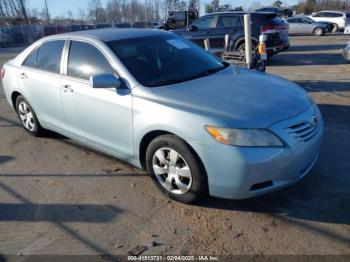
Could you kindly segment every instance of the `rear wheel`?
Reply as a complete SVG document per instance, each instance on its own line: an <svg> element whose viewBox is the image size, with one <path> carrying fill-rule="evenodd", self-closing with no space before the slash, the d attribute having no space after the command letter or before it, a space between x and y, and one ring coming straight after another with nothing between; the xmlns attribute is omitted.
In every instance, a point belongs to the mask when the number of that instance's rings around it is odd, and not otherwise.
<svg viewBox="0 0 350 262"><path fill-rule="evenodd" d="M153 177L156 184L161 190L165 194L170 198L183 203L192 203L204 197L207 193L207 179L204 169L201 164L185 141L173 135L163 135L153 140L148 147L146 153L146 164L147 170Z"/></svg>
<svg viewBox="0 0 350 262"><path fill-rule="evenodd" d="M313 35L318 36L322 36L324 34L324 30L321 28L315 28L313 31Z"/></svg>
<svg viewBox="0 0 350 262"><path fill-rule="evenodd" d="M19 117L21 121L21 123L25 130L30 134L34 136L40 136L44 131L45 130L41 127L39 122L34 111L30 105L25 99L23 96L19 95L16 100L16 110Z"/></svg>

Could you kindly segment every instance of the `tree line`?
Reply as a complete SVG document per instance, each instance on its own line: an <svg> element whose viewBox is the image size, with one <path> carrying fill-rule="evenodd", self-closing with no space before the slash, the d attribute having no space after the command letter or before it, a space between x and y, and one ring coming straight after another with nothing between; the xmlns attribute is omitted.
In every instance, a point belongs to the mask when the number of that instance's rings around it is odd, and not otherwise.
<svg viewBox="0 0 350 262"><path fill-rule="evenodd" d="M27 0L0 0L0 24L18 23L19 24L37 23L39 22L48 24L66 20L68 22L72 22L76 21L83 22L100 23L104 22L115 23L131 23L137 21L157 21L162 19L167 16L168 11L179 11L186 10L189 8L194 8L199 9L199 0L108 0L104 6L100 0L88 0L86 8L81 7L75 15L69 9L65 15L51 18L50 9L45 0L43 8L39 10L35 8L30 9Z"/></svg>
<svg viewBox="0 0 350 262"><path fill-rule="evenodd" d="M50 9L47 3L47 0L43 0L44 5L41 10L29 8L28 0L0 0L0 24L18 24L43 23L47 24L65 21L68 23L80 22L101 23L107 22L112 23L131 23L137 21L158 21L165 18L169 11L177 11L186 10L190 8L200 9L200 0L108 0L104 6L100 0L88 0L85 8L81 7L76 15L70 10L63 16L56 17L52 19L50 13ZM301 0L296 6L289 7L299 13L303 13L307 14L322 10L350 10L350 0ZM219 0L213 0L204 6L206 13L229 10L233 10L242 11L243 7L234 7L230 4L221 5ZM257 1L247 10L251 11L262 6L261 1ZM277 6L286 6L283 1L277 0L274 5Z"/></svg>

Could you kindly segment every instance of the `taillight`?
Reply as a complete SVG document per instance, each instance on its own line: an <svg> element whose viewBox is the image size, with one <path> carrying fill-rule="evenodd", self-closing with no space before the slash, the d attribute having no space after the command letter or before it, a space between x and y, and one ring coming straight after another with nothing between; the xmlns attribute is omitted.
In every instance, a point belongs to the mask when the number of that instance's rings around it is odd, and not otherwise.
<svg viewBox="0 0 350 262"><path fill-rule="evenodd" d="M2 68L0 70L0 79L3 79L5 75L5 70L6 69Z"/></svg>
<svg viewBox="0 0 350 262"><path fill-rule="evenodd" d="M262 33L265 33L269 31L275 31L288 30L288 24L284 25L268 25L263 27L262 29Z"/></svg>

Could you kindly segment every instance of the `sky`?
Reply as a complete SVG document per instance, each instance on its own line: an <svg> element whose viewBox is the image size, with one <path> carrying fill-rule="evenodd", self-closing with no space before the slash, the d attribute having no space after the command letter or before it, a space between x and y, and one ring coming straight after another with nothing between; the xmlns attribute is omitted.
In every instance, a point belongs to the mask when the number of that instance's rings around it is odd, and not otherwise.
<svg viewBox="0 0 350 262"><path fill-rule="evenodd" d="M86 9L88 0L47 0L50 12L52 17L58 16L62 16L67 15L67 13L70 9L73 13L73 16L78 16L78 12L79 8ZM233 7L238 6L242 6L246 8L250 7L254 2L259 2L263 6L268 6L273 4L274 0L221 0L220 3L223 4L232 4ZM44 5L44 0L27 0L30 8L36 8L41 11ZM292 5L298 3L299 0L281 0L287 5ZM210 0L201 0L202 6L205 4L210 2ZM101 0L104 5L108 0ZM205 9L201 6L202 12Z"/></svg>

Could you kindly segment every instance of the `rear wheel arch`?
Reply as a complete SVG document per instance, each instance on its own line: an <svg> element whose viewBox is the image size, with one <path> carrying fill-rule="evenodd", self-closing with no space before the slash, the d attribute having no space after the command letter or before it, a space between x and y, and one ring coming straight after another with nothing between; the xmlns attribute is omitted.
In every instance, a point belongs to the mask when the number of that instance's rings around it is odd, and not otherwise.
<svg viewBox="0 0 350 262"><path fill-rule="evenodd" d="M237 39L234 45L234 50L237 50L241 45L245 44L245 38L243 37L238 39ZM252 42L253 46L257 46L259 42L256 38L252 37Z"/></svg>

